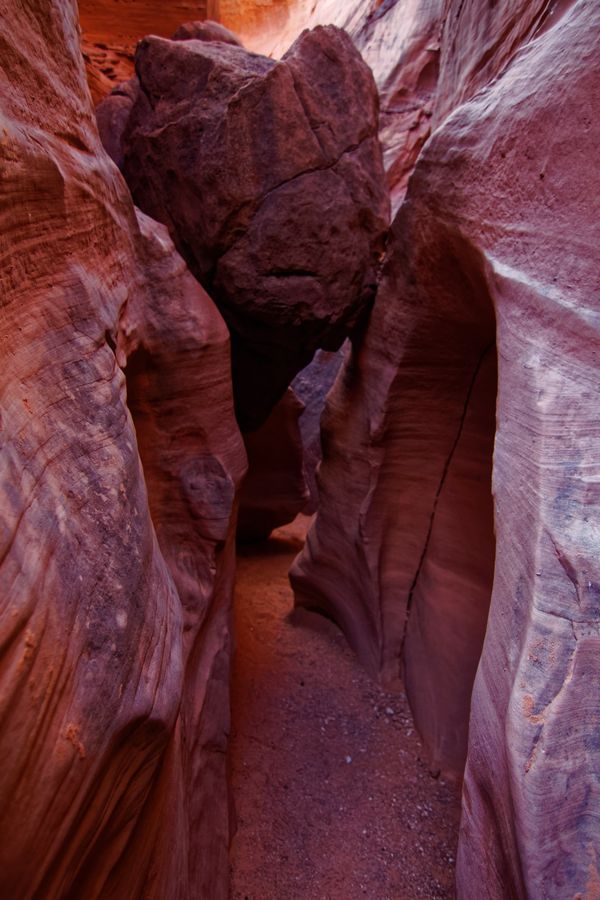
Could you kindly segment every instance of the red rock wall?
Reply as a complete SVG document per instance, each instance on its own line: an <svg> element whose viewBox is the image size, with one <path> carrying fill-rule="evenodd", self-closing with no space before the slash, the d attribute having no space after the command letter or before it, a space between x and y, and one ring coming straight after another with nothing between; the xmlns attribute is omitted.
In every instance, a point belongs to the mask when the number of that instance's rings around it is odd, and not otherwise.
<svg viewBox="0 0 600 900"><path fill-rule="evenodd" d="M153 34L170 38L181 24L194 20L217 17L218 0L171 0L167 3L156 0L78 0L78 4L82 34L82 44L88 80L94 103L98 103L104 97L119 83L130 78L133 73L133 56L137 42L146 35Z"/></svg>
<svg viewBox="0 0 600 900"><path fill-rule="evenodd" d="M0 108L2 112L0 208L2 311L2 409L0 597L0 717L0 895L8 897L226 897L228 823L222 747L227 732L228 610L232 572L230 510L232 494L243 473L244 452L233 418L226 331L215 309L176 255L165 230L143 219L141 232L123 179L101 149L85 82L74 4L63 0L26 5L1 0ZM133 354L128 378L144 466L142 470L122 369L128 353ZM215 466L223 473L224 490L206 494L207 473L212 485ZM199 395L211 401L189 414Z"/></svg>
<svg viewBox="0 0 600 900"><path fill-rule="evenodd" d="M323 460L319 474L319 513L306 547L291 572L298 604L322 610L340 622L366 666L390 684L404 674L416 721L429 747L432 768L460 771L465 761L470 692L485 628L493 567L493 542L490 488L495 389L493 312L476 254L458 241L451 230L434 235L426 246L415 247L412 205L407 203L394 224L389 255L367 334L334 387L323 417ZM438 649L440 622L445 622L445 646ZM449 302L451 290L461 302Z"/></svg>
<svg viewBox="0 0 600 900"><path fill-rule="evenodd" d="M304 411L304 406L292 389L288 388L287 392L274 408L265 423L258 429L245 435L245 445L248 458L248 472L239 494L239 507L237 536L240 541L257 541L267 539L274 528L290 523L306 506L309 496L303 465L303 444L299 421Z"/></svg>
<svg viewBox="0 0 600 900"><path fill-rule="evenodd" d="M132 49L140 38L148 34L170 37L182 23L198 19L215 18L215 0L173 0L167 3L156 0L78 0L78 4L81 27L84 34L102 39L107 43Z"/></svg>
<svg viewBox="0 0 600 900"><path fill-rule="evenodd" d="M446 71L456 73L446 83L450 106L476 89L479 75L496 79L446 118L423 150L393 229L390 254L368 331L335 389L325 416L325 451L320 476L322 506L306 550L293 570L299 602L333 612L371 667L392 675L401 652L411 704L435 765L454 767L464 753L471 683L485 626L493 549L488 482L494 410L493 337L497 331L498 383L493 478L496 553L490 616L472 699L458 872L460 898L594 896L598 886L597 841L597 628L598 538L595 532L598 347L599 341L596 247L599 216L595 154L599 139L598 44L600 12L596 3L581 1L547 6L547 18L527 21L532 9L503 4L506 43L492 42L475 5L457 4L447 21ZM462 61L452 61L452 39L463 26ZM499 53L497 68L484 60L490 49Z"/></svg>

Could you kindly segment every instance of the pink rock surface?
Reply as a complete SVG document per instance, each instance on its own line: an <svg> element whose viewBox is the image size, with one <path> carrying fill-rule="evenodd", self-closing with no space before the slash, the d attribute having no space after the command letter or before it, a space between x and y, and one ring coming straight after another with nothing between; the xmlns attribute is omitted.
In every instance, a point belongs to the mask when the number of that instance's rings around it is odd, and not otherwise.
<svg viewBox="0 0 600 900"><path fill-rule="evenodd" d="M411 704L435 766L456 768L464 754L471 685L484 632L492 576L491 608L472 699L458 872L460 898L594 897L598 890L597 837L598 705L594 685L598 679L598 467L597 462L599 337L596 247L599 218L596 149L600 139L598 77L600 9L586 0L551 7L534 35L524 13L506 33L512 57L489 85L447 118L425 146L393 229L390 256L366 336L332 395L326 414L324 461L321 471L321 513L293 573L300 604L321 607L337 618L372 669L391 676L402 663ZM449 97L474 90L472 59L483 59L478 34L487 33L472 4L464 4L463 65L450 59L456 20L449 16L446 70L463 73L447 82ZM494 331L497 335L498 390L492 488L496 539L495 572L489 486L494 417Z"/></svg>
<svg viewBox="0 0 600 900"><path fill-rule="evenodd" d="M428 745L433 768L460 772L465 759L470 692L485 627L493 567L493 543L490 487L495 387L493 367L487 359L494 344L494 319L469 251L439 232L424 247L415 240L409 203L394 224L384 276L365 338L354 352L329 396L322 422L323 461L319 473L319 512L305 548L291 572L298 604L321 610L336 619L371 672L392 685L399 678L406 662L406 687L417 722ZM440 621L447 637L443 649L438 652ZM474 509L475 523L465 515L464 508ZM460 302L449 303L450 290L460 297Z"/></svg>
<svg viewBox="0 0 600 900"><path fill-rule="evenodd" d="M265 423L258 429L245 435L245 445L248 458L248 473L240 490L237 535L239 541L264 541L275 527L291 523L306 505L309 495L304 473L303 443L299 424L304 408L292 389L288 389L271 413Z"/></svg>
<svg viewBox="0 0 600 900"><path fill-rule="evenodd" d="M0 4L0 106L2 113L0 204L2 312L2 430L0 530L0 717L0 895L7 897L227 897L228 819L223 750L227 729L228 625L231 577L231 502L244 468L244 450L233 416L226 329L214 307L186 269L162 227L143 219L138 224L126 186L100 146L85 80L73 3L59 0L24 5L3 0ZM126 401L128 387L142 456ZM127 386L122 368L129 353Z"/></svg>
<svg viewBox="0 0 600 900"><path fill-rule="evenodd" d="M151 215L164 221L192 270L216 300L232 332L234 388L238 415L245 429L260 426L296 373L308 363L319 345L335 350L372 300L377 267L387 225L388 210L377 130L378 101L372 76L347 36L341 30L320 28L302 35L280 64L229 45L193 41L175 42L149 37L139 44L135 65L141 87L125 135L125 173L137 203Z"/></svg>

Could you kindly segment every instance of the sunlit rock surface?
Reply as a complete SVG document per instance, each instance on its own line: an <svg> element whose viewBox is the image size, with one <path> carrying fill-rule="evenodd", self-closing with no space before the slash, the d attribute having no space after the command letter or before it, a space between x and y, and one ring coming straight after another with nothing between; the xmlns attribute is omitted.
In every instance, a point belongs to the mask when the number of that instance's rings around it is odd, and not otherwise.
<svg viewBox="0 0 600 900"><path fill-rule="evenodd" d="M0 2L0 106L2 117L0 204L2 310L2 423L0 552L0 716L0 894L7 897L227 897L228 816L223 752L228 726L227 698L232 497L244 471L245 456L233 415L226 330L216 310L175 253L165 229L142 218L140 227L123 181L101 148L87 91L73 4L59 1L23 4ZM128 390L136 427L125 403Z"/></svg>
<svg viewBox="0 0 600 900"><path fill-rule="evenodd" d="M235 34L220 23L209 20L198 20L184 23L178 27L172 36L173 40L201 40L211 42L221 42L240 46L240 42Z"/></svg>
<svg viewBox="0 0 600 900"><path fill-rule="evenodd" d="M191 268L219 305L232 333L234 389L238 418L246 430L261 425L296 373L308 364L318 346L336 350L373 300L377 270L387 228L388 206L377 134L378 100L372 76L348 37L337 28L320 28L302 35L281 63L248 53L240 47L194 41L173 42L151 37L140 42L135 63L140 86L124 136L124 170L136 202L149 214L165 223Z"/></svg>

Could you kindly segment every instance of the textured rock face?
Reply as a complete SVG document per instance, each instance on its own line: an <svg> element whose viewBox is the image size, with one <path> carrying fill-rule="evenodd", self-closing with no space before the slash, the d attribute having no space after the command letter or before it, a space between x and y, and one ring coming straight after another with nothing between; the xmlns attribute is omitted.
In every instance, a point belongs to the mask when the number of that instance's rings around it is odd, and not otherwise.
<svg viewBox="0 0 600 900"><path fill-rule="evenodd" d="M310 496L303 510L307 515L316 512L318 500L318 491L316 478L318 466L322 458L320 420L324 409L326 397L333 384L344 361L350 352L350 342L348 341L336 352L318 351L313 360L304 370L297 375L292 384L292 388L305 407L300 420L300 427L303 449L303 464L304 476Z"/></svg>
<svg viewBox="0 0 600 900"><path fill-rule="evenodd" d="M216 299L232 332L234 388L239 419L245 427L257 427L266 417L296 373L308 363L318 345L335 349L372 299L375 273L388 215L377 130L377 96L371 74L345 34L336 29L318 29L302 36L280 64L224 44L167 41L151 37L141 42L135 63L142 89L134 105L125 137L125 173L137 203L149 214L164 221L195 274Z"/></svg>
<svg viewBox="0 0 600 900"><path fill-rule="evenodd" d="M202 17L215 18L216 0L171 0L165 3L154 0L97 0L78 0L82 37L82 44L89 87L95 104L105 97L116 85L130 78L133 73L133 56L138 40L149 33L169 37L183 23Z"/></svg>
<svg viewBox="0 0 600 900"><path fill-rule="evenodd" d="M226 897L227 806L222 748L227 728L228 597L231 577L229 509L245 460L234 420L228 372L227 334L217 312L178 258L164 229L142 218L140 231L126 187L101 149L87 93L73 4L59 1L24 4L0 2L0 107L2 111L0 206L2 318L2 401L0 619L0 758L0 893L7 897ZM145 471L141 465L121 367L129 353L127 378Z"/></svg>
<svg viewBox="0 0 600 900"><path fill-rule="evenodd" d="M273 27L247 31L241 26L249 47L280 57L303 28L332 23L344 28L350 35L374 74L381 100L380 135L384 152L384 161L393 208L397 209L405 193L407 181L416 161L418 154L430 132L434 100L438 79L440 39L444 17L445 0L419 0L415 2L403 0L375 4L370 0L320 0L311 3L301 0L290 4L284 22L274 22Z"/></svg>
<svg viewBox="0 0 600 900"><path fill-rule="evenodd" d="M218 312L176 252L165 228L138 212L140 225L139 254L143 268L143 292L125 307L119 325L116 356L125 367L129 408L133 417L148 493L149 507L158 542L173 579L182 609L184 678L180 712L170 751L180 757L181 775L171 788L180 790L180 808L170 822L166 837L179 843L178 852L186 854L182 882L183 896L227 897L229 826L226 760L229 717L230 618L234 573L234 501L245 466L244 448L234 418L230 374L229 333ZM169 897L173 888L165 878L161 891ZM170 821L165 813L163 828Z"/></svg>
<svg viewBox="0 0 600 900"><path fill-rule="evenodd" d="M146 34L155 34L166 37L170 37L182 23L198 20L220 18L215 13L215 3L211 0L176 0L166 3L161 0L128 0L127 4L119 0L78 0L80 22L84 35L100 36L105 43L133 49L137 41Z"/></svg>
<svg viewBox="0 0 600 900"><path fill-rule="evenodd" d="M123 169L124 162L123 147L123 136L135 101L139 90L139 84L136 78L131 78L112 90L110 94L100 101L96 107L96 118L98 130L104 149L119 168Z"/></svg>
<svg viewBox="0 0 600 900"><path fill-rule="evenodd" d="M384 150L384 160L394 211L399 207L419 153L431 131L459 102L464 101L501 71L521 44L556 16L560 3L549 3L544 0L516 0L500 3L471 0L460 5L450 0L387 0L381 3L367 0L296 0L258 30L246 10L246 21L237 21L236 28L243 33L250 48L276 56L281 56L303 28L332 23L347 30L372 70L381 96L380 135ZM232 12L223 10L224 22Z"/></svg>
<svg viewBox="0 0 600 900"><path fill-rule="evenodd" d="M239 46L241 45L239 40L235 34L220 23L209 20L195 21L182 24L173 35L173 40L199 40L213 42L221 42Z"/></svg>
<svg viewBox="0 0 600 900"><path fill-rule="evenodd" d="M365 338L331 392L322 422L323 461L320 472L319 514L304 551L291 573L299 604L319 608L339 621L361 658L373 673L389 683L400 677L403 657L406 662L406 685L418 726L430 749L433 768L461 770L465 758L470 691L483 640L493 569L493 540L490 486L494 415L494 316L475 258L449 235L437 231L426 247L416 246L409 203L395 222L383 280ZM440 621L449 637L438 650ZM451 289L462 300L449 303Z"/></svg>
<svg viewBox="0 0 600 900"><path fill-rule="evenodd" d="M288 389L261 427L245 436L249 470L240 492L237 536L240 541L256 541L266 539L274 528L291 522L305 508L309 495L307 485L304 477L302 436L298 421L305 409L292 390Z"/></svg>
<svg viewBox="0 0 600 900"><path fill-rule="evenodd" d="M456 765L464 754L470 687L484 630L494 561L489 485L494 418L496 334L499 366L493 477L496 543L491 610L473 694L459 861L459 896L501 898L593 896L597 889L597 703L593 686L598 680L598 468L597 464L599 315L597 286L598 174L594 161L599 138L598 58L600 11L595 3L581 1L556 7L499 78L446 120L424 148L393 231L390 258L366 336L336 388L326 413L325 458L321 471L322 511L294 574L299 602L333 612L371 667L392 676L401 654L411 705L436 765ZM474 7L463 13L475 23Z"/></svg>

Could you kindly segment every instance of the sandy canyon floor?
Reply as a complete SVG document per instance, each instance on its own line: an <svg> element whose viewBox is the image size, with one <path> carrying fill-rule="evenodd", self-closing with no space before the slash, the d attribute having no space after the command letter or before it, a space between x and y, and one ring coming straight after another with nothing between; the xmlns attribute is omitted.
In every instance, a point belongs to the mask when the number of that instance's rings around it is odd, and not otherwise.
<svg viewBox="0 0 600 900"><path fill-rule="evenodd" d="M289 620L293 600L286 574L304 539L308 520L300 516L292 525L276 530L267 543L240 547L236 596L236 651L234 665L232 712L231 777L238 822L232 850L232 900L410 900L418 897L453 898L454 866L460 801L456 788L427 772L405 695L382 692L361 668L338 629L328 621L315 616L317 628Z"/></svg>

